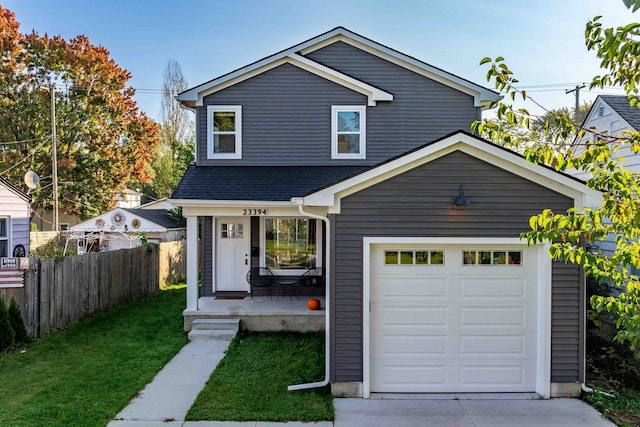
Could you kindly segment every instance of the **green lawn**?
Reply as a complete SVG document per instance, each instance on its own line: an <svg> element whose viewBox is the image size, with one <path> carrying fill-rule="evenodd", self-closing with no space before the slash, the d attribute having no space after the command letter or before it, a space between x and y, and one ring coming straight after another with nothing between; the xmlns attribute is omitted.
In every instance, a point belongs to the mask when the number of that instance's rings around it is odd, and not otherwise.
<svg viewBox="0 0 640 427"><path fill-rule="evenodd" d="M334 420L334 413L331 394L329 388L300 391L288 391L287 386L295 384L313 382L322 380L324 375L324 333L271 333L250 333L234 338L225 356L214 372L187 415L187 420L250 421L311 421Z"/></svg>
<svg viewBox="0 0 640 427"><path fill-rule="evenodd" d="M185 286L180 286L157 292L142 299L90 317L73 326L44 337L31 344L24 350L0 356L0 425L17 426L103 426L134 397L177 352L187 341L182 325L185 300Z"/></svg>

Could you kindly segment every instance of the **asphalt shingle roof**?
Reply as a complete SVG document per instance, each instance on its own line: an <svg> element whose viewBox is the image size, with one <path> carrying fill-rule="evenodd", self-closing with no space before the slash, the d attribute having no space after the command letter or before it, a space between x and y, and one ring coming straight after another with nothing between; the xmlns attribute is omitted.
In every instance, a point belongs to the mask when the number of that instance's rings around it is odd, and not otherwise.
<svg viewBox="0 0 640 427"><path fill-rule="evenodd" d="M300 197L316 189L338 181L368 168L364 166L200 166L190 165L170 199L207 200L244 200L267 201L289 201L293 197Z"/></svg>
<svg viewBox="0 0 640 427"><path fill-rule="evenodd" d="M185 227L184 221L179 220L172 218L169 214L167 210L163 209L145 209L125 208L121 208L124 210L132 214L143 218L168 229L181 228Z"/></svg>
<svg viewBox="0 0 640 427"><path fill-rule="evenodd" d="M625 95L600 95L600 97L608 104L626 121L637 131L640 131L640 109L638 106L630 107L629 98Z"/></svg>

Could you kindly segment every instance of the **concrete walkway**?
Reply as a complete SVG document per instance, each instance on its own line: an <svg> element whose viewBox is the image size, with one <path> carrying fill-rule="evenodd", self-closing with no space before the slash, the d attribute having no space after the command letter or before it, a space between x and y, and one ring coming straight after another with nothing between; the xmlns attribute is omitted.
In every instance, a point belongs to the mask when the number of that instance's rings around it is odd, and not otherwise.
<svg viewBox="0 0 640 427"><path fill-rule="evenodd" d="M190 408L224 354L230 343L230 339L206 341L192 341L186 344L178 353L130 403L106 426L110 427L143 426L181 426L184 422L187 413Z"/></svg>
<svg viewBox="0 0 640 427"><path fill-rule="evenodd" d="M334 422L305 423L301 422L280 423L259 421L243 422L213 421L185 421L186 414L223 356L231 341L230 340L192 341L183 347L180 351L156 376L107 426L114 427L270 427L278 426L295 427L385 427L389 426L416 427L436 426L467 427L518 426L572 427L585 426L604 427L615 426L589 405L577 399L532 400L530 395L488 394L466 395L424 395L421 399L414 395L374 395L372 399L346 398L333 399L336 416Z"/></svg>

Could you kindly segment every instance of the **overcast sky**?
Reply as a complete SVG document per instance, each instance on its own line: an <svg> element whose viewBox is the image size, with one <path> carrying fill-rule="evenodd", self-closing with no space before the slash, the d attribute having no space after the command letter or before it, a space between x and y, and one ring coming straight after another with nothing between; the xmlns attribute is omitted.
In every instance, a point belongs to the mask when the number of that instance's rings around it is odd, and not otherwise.
<svg viewBox="0 0 640 427"><path fill-rule="evenodd" d="M24 33L34 29L40 33L58 34L68 39L79 34L85 34L92 43L105 46L119 65L133 73L129 84L136 88L138 105L152 118L159 119L162 74L169 58L178 61L191 87L339 26L343 26L366 37L482 85L488 86L485 80L486 68L477 65L484 56L503 56L526 90L548 107L573 106L575 98L564 91L589 80L599 72L597 58L584 47L584 29L586 21L596 15L602 15L606 26L616 26L639 20L639 16L628 11L621 0L531 0L527 1L469 0L402 0L398 1L352 0L229 0L220 1L107 0L2 0L3 6L14 11ZM599 92L585 90L581 91L581 100L593 100ZM620 90L607 88L606 93L623 94Z"/></svg>

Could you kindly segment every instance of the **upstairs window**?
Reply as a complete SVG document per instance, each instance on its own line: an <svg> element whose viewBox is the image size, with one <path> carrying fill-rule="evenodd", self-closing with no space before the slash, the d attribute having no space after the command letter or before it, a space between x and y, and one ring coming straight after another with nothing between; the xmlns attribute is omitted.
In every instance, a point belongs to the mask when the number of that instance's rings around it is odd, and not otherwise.
<svg viewBox="0 0 640 427"><path fill-rule="evenodd" d="M332 106L332 159L366 159L366 106Z"/></svg>
<svg viewBox="0 0 640 427"><path fill-rule="evenodd" d="M207 106L208 136L207 146L208 158L213 159L241 159L242 137L242 106Z"/></svg>

